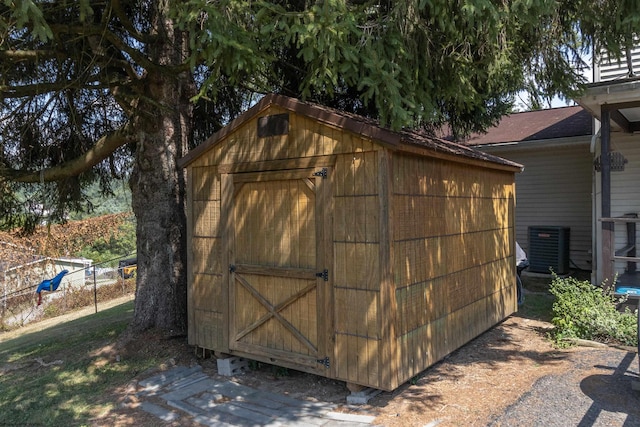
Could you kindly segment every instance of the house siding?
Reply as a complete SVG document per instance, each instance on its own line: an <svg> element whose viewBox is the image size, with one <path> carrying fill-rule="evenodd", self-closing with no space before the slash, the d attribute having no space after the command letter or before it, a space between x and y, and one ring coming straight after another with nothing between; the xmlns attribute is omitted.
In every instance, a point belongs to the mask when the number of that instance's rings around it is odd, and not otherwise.
<svg viewBox="0 0 640 427"><path fill-rule="evenodd" d="M611 58L607 55L604 55L601 61L594 68L594 82L605 81L609 81L621 79L628 77L629 70L628 70L626 58L624 55L619 60L615 58ZM632 69L636 75L640 72L640 45L631 50Z"/></svg>
<svg viewBox="0 0 640 427"><path fill-rule="evenodd" d="M592 265L592 244L591 240L592 220L592 157L588 148L589 138L585 138L579 143L563 147L553 147L553 155L549 155L549 149L541 148L502 149L494 148L489 152L524 165L524 171L516 176L516 184L517 194L515 214L516 230L516 238L527 254L529 250L528 233L528 226L559 226L570 227L570 258L572 266L590 270Z"/></svg>

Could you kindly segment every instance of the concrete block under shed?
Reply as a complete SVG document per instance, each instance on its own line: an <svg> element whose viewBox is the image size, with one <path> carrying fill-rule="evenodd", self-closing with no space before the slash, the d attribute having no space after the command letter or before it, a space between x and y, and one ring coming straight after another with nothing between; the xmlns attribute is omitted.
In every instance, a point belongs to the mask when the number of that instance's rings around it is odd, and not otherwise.
<svg viewBox="0 0 640 427"><path fill-rule="evenodd" d="M217 359L217 364L218 374L224 376L229 376L240 375L244 373L244 371L249 369L249 360L243 358L237 357L229 357L222 359Z"/></svg>
<svg viewBox="0 0 640 427"><path fill-rule="evenodd" d="M346 400L348 404L359 405L363 405L367 404L369 400L379 394L382 390L365 387L358 391L351 391L351 394L347 396Z"/></svg>

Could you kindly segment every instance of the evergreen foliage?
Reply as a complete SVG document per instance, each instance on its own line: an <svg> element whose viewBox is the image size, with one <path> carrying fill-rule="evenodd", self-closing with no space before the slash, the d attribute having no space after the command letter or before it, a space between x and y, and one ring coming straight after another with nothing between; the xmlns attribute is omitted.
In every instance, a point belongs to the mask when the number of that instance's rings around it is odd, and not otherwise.
<svg viewBox="0 0 640 427"><path fill-rule="evenodd" d="M97 183L95 183L88 187L86 191L86 196L88 208L80 211L72 212L69 216L69 220L79 220L98 216L131 211L131 192L126 182L121 179L119 183L116 181L112 187L112 191L106 194L102 191Z"/></svg>
<svg viewBox="0 0 640 427"><path fill-rule="evenodd" d="M485 0L330 0L318 1L296 0L198 0L176 1L132 0L18 0L0 2L0 206L2 227L33 229L45 216L52 221L64 221L70 213L93 208L87 192L95 182L108 195L114 178L130 177L133 210L138 220L138 256L144 258L145 281L138 283L139 295L145 295L146 303L136 303L135 321L145 327L183 328L186 310L184 215L184 178L177 162L188 149L228 122L264 93L276 92L317 102L372 117L393 128L421 127L431 131L447 123L456 137L487 128L510 110L514 93L527 88L547 96L576 94L584 82L579 71L583 49L604 47L616 54L640 35L640 22L636 0L515 0L504 2ZM153 281L163 278L168 286L154 287ZM173 266L167 278L166 262Z"/></svg>
<svg viewBox="0 0 640 427"><path fill-rule="evenodd" d="M142 99L155 110L153 86L145 83L149 70L165 75L190 71L195 84L190 141L198 143L242 111L261 94L274 91L377 118L392 128L419 127L434 130L446 124L457 137L485 129L511 110L514 94L527 90L538 105L554 96L571 97L579 92L583 83L581 53L604 50L618 56L639 39L640 21L636 1L598 0L516 0L504 3L487 0L411 0L395 2L369 0L279 1L199 0L169 2L166 10L152 0L128 0L55 2L28 0L0 3L0 95L2 102L0 208L7 213L2 225L6 227L37 225L45 210L52 219L67 219L69 211L91 210L86 192L91 183L98 182L105 193L111 191L110 180L130 171L137 125ZM173 41L162 47L164 34L154 35L156 22L173 20L186 33L188 47L181 54ZM106 137L117 141L93 160L83 159L82 165L51 177L37 173L66 164L95 148L97 142ZM155 62L151 52L173 48L182 58L170 66ZM14 195L24 193L24 186L35 203L27 203ZM38 218L24 217L24 210Z"/></svg>

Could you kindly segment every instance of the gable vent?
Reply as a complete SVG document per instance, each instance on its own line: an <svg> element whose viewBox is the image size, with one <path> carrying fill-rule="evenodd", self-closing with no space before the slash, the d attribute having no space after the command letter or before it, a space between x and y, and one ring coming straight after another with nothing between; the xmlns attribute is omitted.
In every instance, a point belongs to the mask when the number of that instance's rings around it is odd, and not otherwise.
<svg viewBox="0 0 640 427"><path fill-rule="evenodd" d="M284 135L288 134L289 126L289 114L285 113L286 114L277 114L258 118L257 125L258 138L267 137L271 136Z"/></svg>

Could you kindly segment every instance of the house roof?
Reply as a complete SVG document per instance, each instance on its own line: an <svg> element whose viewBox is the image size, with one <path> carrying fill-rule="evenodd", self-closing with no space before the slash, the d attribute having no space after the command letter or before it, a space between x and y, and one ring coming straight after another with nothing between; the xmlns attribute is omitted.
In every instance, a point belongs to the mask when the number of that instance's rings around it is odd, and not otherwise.
<svg viewBox="0 0 640 427"><path fill-rule="evenodd" d="M602 121L601 117L603 110L608 111L610 116L612 129L622 131L627 133L640 132L640 77L629 77L623 79L600 82L589 84L583 96L577 99L577 102L599 120Z"/></svg>
<svg viewBox="0 0 640 427"><path fill-rule="evenodd" d="M570 106L550 109L516 113L503 117L497 126L487 129L486 133L479 134L473 134L462 144L476 146L515 142L535 141L591 135L593 123L591 114L579 106Z"/></svg>
<svg viewBox="0 0 640 427"><path fill-rule="evenodd" d="M270 94L262 98L259 102L190 152L180 160L180 166L185 167L204 153L222 141L242 124L256 116L272 105L276 105L284 109L313 119L325 124L368 138L391 149L412 152L418 154L453 159L463 158L474 163L515 171L522 171L522 165L500 157L478 151L464 145L412 131L393 131L379 126L377 122L367 118L350 113L276 94Z"/></svg>

